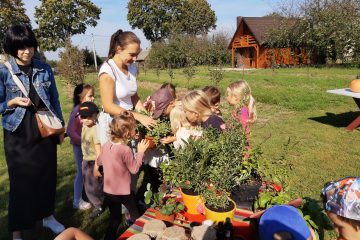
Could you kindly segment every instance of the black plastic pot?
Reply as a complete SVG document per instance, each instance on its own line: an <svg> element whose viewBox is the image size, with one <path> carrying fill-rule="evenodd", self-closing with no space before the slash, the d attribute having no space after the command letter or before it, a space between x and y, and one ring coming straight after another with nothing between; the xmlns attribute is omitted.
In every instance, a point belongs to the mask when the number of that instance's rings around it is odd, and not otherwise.
<svg viewBox="0 0 360 240"><path fill-rule="evenodd" d="M259 192L259 188L261 187L261 183L255 183L250 185L246 184L240 185L234 188L234 189L231 194L231 198L233 199L237 206L237 208L246 209L252 210L253 202L258 198Z"/></svg>

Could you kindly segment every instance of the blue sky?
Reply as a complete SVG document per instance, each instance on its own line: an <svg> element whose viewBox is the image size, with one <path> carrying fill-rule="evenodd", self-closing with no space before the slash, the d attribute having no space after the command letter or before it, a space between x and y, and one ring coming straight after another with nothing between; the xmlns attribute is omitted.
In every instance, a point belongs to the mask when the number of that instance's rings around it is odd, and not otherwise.
<svg viewBox="0 0 360 240"><path fill-rule="evenodd" d="M118 29L129 30L133 31L138 35L142 42L142 48L144 49L150 46L150 44L139 29L132 30L130 26L127 21L127 0L92 0L96 5L101 8L102 12L98 24L95 28L88 28L84 35L76 35L72 37L73 43L83 48L88 47L90 50L92 46L92 41L91 34L94 34L95 48L99 56L106 56L108 49L111 34ZM215 31L224 31L232 35L236 29L236 16L262 16L270 12L272 12L275 7L276 0L209 0L211 7L215 12L217 17L217 27ZM24 1L28 16L29 16L32 21L33 28L37 28L34 19L35 6L39 5L41 1L35 0L26 0ZM47 59L58 59L58 52L45 52Z"/></svg>

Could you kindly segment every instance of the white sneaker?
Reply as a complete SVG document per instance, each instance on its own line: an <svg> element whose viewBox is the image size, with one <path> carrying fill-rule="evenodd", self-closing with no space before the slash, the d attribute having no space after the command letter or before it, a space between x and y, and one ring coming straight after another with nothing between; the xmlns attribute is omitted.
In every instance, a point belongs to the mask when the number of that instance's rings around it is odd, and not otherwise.
<svg viewBox="0 0 360 240"><path fill-rule="evenodd" d="M82 210L86 210L91 208L93 206L88 202L87 202L82 199L81 198L78 204L75 204L73 201L73 208Z"/></svg>
<svg viewBox="0 0 360 240"><path fill-rule="evenodd" d="M43 227L46 227L50 229L56 234L58 234L64 231L65 229L65 227L55 219L53 215L49 216L51 217L44 218L42 221L43 225Z"/></svg>

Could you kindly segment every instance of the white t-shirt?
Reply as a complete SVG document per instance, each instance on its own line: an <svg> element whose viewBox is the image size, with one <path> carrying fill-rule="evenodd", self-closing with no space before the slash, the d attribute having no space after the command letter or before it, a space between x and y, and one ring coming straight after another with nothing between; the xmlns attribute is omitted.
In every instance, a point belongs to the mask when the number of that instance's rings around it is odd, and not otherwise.
<svg viewBox="0 0 360 240"><path fill-rule="evenodd" d="M115 95L113 100L115 104L127 110L133 110L133 104L130 97L137 93L136 72L137 72L135 63L131 64L128 68L128 74L127 76L120 70L112 59L110 59L106 62L104 62L99 71L99 76L104 73L108 74L115 82ZM112 120L111 116L107 113L101 112L98 118L99 125L98 130L98 136L102 146L109 140L109 124Z"/></svg>
<svg viewBox="0 0 360 240"><path fill-rule="evenodd" d="M173 142L174 148L177 149L184 147L190 137L201 137L202 135L202 131L193 129L188 129L184 127L180 127L182 128L179 128L175 135L176 137L176 141Z"/></svg>
<svg viewBox="0 0 360 240"><path fill-rule="evenodd" d="M112 59L110 59L106 62L104 62L99 71L99 76L104 73L108 74L115 82L115 90L114 103L119 106L127 110L133 110L133 104L130 97L137 93L136 73L137 71L135 63L129 65L128 70L128 74L127 76L120 70Z"/></svg>

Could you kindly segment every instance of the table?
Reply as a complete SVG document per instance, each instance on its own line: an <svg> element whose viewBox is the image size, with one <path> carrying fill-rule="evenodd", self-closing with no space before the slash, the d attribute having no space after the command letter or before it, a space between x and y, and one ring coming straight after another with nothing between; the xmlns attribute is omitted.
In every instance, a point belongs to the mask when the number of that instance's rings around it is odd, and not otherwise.
<svg viewBox="0 0 360 240"><path fill-rule="evenodd" d="M254 213L248 210L238 209L237 208L234 218L232 222L233 225L234 235L237 239L250 240L254 240L255 232L250 225L248 221L243 220L249 216ZM117 240L124 240L135 234L139 233L142 231L144 224L152 219L155 219L155 214L154 209L149 208L140 218L137 219L135 223L126 230ZM189 225L191 221L201 222L205 220L205 216L200 214L196 215L186 213L182 213L179 215L177 215L175 222L174 220L174 225L182 226L189 232L190 227ZM184 215L185 221L180 220Z"/></svg>
<svg viewBox="0 0 360 240"><path fill-rule="evenodd" d="M334 94L347 96L352 97L355 102L359 108L360 110L360 93L357 93L353 92L348 88L342 88L344 89L339 89L329 90L326 92ZM347 131L351 131L356 128L360 125L360 116L359 116L349 124L346 128Z"/></svg>

